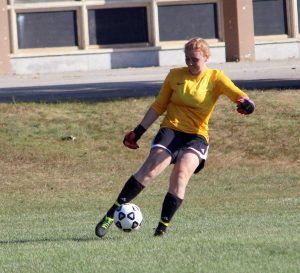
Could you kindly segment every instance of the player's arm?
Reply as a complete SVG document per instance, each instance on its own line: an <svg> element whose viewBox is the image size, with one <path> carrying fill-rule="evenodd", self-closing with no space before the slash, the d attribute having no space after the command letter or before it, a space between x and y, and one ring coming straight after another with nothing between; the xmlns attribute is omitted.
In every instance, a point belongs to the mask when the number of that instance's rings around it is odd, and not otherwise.
<svg viewBox="0 0 300 273"><path fill-rule="evenodd" d="M123 143L125 146L131 149L138 149L139 147L138 143L137 142L145 132L154 122L160 115L164 113L166 109L170 99L172 92L172 90L169 83L170 79L170 73L169 73L165 80L159 93L157 97L153 103L144 116L144 117L141 122L134 130L127 133L124 138Z"/></svg>
<svg viewBox="0 0 300 273"><path fill-rule="evenodd" d="M124 138L123 143L125 146L131 149L137 149L139 148L139 144L138 146L137 142L142 136L146 131L159 116L159 114L150 107L148 111L146 113L140 124L133 130L127 133Z"/></svg>
<svg viewBox="0 0 300 273"><path fill-rule="evenodd" d="M249 99L248 95L239 88L221 71L218 75L218 87L221 93L222 93L227 96L230 100L236 103L237 107L237 111L241 114L247 115L253 113L255 109L255 103L251 100Z"/></svg>

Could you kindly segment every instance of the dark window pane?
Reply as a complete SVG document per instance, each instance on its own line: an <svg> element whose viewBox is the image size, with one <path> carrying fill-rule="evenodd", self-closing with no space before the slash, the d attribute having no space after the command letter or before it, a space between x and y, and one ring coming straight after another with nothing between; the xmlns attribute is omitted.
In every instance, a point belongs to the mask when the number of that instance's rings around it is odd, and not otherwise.
<svg viewBox="0 0 300 273"><path fill-rule="evenodd" d="M40 3L55 2L59 2L74 1L82 1L80 0L14 0L15 3Z"/></svg>
<svg viewBox="0 0 300 273"><path fill-rule="evenodd" d="M90 44L97 44L101 45L114 44L137 43L148 42L147 19L146 7L136 7L134 8L121 8L107 9L89 10L89 20L89 28Z"/></svg>
<svg viewBox="0 0 300 273"><path fill-rule="evenodd" d="M287 34L287 26L286 9L286 5L285 0L253 0L254 24L254 29L255 35L272 35Z"/></svg>
<svg viewBox="0 0 300 273"><path fill-rule="evenodd" d="M297 1L298 16L298 31L300 34L300 0Z"/></svg>
<svg viewBox="0 0 300 273"><path fill-rule="evenodd" d="M57 12L47 12L25 13L17 13L17 24L18 38L19 48L36 48L51 47L74 46L78 45L77 29L76 18L76 11L61 11Z"/></svg>
<svg viewBox="0 0 300 273"><path fill-rule="evenodd" d="M205 4L176 5L164 6L158 6L159 28L160 41L185 40L198 36L205 38L218 38L218 30L217 7L217 3L209 3Z"/></svg>

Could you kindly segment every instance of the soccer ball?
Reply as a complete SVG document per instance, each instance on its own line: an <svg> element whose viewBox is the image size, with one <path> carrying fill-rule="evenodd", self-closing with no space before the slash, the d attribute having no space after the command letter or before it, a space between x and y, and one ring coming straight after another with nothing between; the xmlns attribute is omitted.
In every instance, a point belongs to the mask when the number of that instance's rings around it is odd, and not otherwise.
<svg viewBox="0 0 300 273"><path fill-rule="evenodd" d="M139 229L143 220L143 216L140 209L137 205L130 203L125 203L117 208L114 214L114 222L117 227L123 231L128 232Z"/></svg>

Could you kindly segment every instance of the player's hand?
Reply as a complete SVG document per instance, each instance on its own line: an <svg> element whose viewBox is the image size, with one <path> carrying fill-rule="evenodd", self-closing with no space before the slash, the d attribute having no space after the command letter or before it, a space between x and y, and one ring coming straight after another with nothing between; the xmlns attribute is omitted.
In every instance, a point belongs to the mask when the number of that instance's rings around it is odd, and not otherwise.
<svg viewBox="0 0 300 273"><path fill-rule="evenodd" d="M245 98L240 98L237 102L237 112L239 112L241 114L247 115L253 113L256 107L254 102L248 98L247 98L243 97Z"/></svg>
<svg viewBox="0 0 300 273"><path fill-rule="evenodd" d="M135 131L131 131L127 133L124 138L123 143L125 146L131 149L138 149L139 147L139 145L135 142L137 142L137 138L135 133L133 132Z"/></svg>
<svg viewBox="0 0 300 273"><path fill-rule="evenodd" d="M138 146L137 142L145 132L147 130L140 124L132 131L131 131L125 135L123 142L123 144L127 147L131 149L137 149L139 148L139 144Z"/></svg>

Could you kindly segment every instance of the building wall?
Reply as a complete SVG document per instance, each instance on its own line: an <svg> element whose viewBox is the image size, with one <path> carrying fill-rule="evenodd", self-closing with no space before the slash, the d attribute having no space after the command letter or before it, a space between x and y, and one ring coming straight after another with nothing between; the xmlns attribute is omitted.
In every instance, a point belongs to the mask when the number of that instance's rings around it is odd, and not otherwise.
<svg viewBox="0 0 300 273"><path fill-rule="evenodd" d="M211 48L211 63L222 63L229 60L228 54L234 56L233 61L243 61L242 49L246 52L254 47L254 53L251 60L274 60L296 58L300 58L299 12L300 0L130 0L79 0L75 1L33 0L8 0L8 24L10 31L10 61L11 71L16 74L73 71L83 71L132 67L163 66L171 66L184 65L183 45L190 38L196 36L204 37L209 43ZM245 18L244 10L248 11ZM0 55L6 54L1 50ZM231 22L236 22L236 27Z"/></svg>
<svg viewBox="0 0 300 273"><path fill-rule="evenodd" d="M8 15L6 3L1 1L0 4L0 75L3 74L11 74L10 55L10 45L9 34Z"/></svg>

